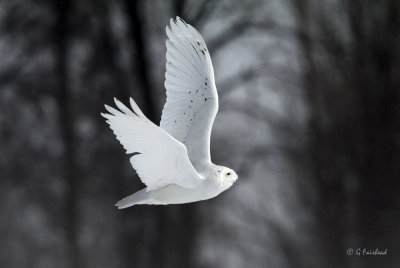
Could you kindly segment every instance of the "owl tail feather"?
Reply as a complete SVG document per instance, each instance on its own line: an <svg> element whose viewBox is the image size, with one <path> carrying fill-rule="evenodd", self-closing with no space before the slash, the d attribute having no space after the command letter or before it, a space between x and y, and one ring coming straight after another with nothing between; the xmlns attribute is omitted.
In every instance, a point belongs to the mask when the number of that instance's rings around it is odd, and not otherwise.
<svg viewBox="0 0 400 268"><path fill-rule="evenodd" d="M118 208L119 209L123 209L134 205L141 204L153 204L153 201L151 197L151 192L147 192L146 189L146 188L143 189L137 192L122 199L115 204Z"/></svg>

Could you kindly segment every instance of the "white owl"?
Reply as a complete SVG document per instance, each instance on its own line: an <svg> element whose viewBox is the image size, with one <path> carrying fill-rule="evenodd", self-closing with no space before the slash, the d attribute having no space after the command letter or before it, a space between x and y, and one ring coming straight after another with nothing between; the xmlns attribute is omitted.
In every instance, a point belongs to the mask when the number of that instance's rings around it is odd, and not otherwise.
<svg viewBox="0 0 400 268"><path fill-rule="evenodd" d="M119 111L109 106L105 106L108 113L103 114L117 138L129 154L134 154L129 160L142 181L147 187L119 201L116 205L120 209L139 204L177 204L193 202L213 198L230 187L237 180L238 176L232 169L211 163L210 150L210 136L213 122L218 109L218 98L211 59L204 40L197 30L177 16L176 20L171 19L170 24L166 29L168 39L166 43L167 48L166 79L165 83L167 99L162 115L160 127L151 122L141 111L131 97L130 102L132 111L115 98L115 103Z"/></svg>

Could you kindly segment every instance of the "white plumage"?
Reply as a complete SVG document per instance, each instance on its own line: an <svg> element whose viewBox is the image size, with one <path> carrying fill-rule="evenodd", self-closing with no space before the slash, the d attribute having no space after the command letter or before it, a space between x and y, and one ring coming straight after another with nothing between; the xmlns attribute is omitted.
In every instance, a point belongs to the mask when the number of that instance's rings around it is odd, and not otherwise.
<svg viewBox="0 0 400 268"><path fill-rule="evenodd" d="M212 198L228 188L238 179L236 174L232 169L212 164L210 154L210 138L212 126L218 109L218 98L210 55L203 39L198 31L178 17L176 20L171 19L170 24L166 30L168 38L166 42L167 48L166 79L165 84L167 95L167 100L163 110L161 122L159 127L146 118L134 101L130 98L131 110L115 98L115 103L119 111L109 106L105 106L108 113L102 115L107 121L117 138L129 154L134 154L131 158L131 164L147 187L140 191L123 199L116 204L120 208L125 208L137 204L175 204L193 202Z"/></svg>

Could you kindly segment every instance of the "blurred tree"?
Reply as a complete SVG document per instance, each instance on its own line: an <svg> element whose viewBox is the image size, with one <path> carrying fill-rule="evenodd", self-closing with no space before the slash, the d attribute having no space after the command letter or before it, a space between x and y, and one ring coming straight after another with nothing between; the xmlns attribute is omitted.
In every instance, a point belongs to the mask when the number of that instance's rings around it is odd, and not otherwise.
<svg viewBox="0 0 400 268"><path fill-rule="evenodd" d="M317 195L312 207L315 219L315 237L318 241L316 252L321 253L319 266L340 267L376 267L384 264L388 267L399 261L396 253L399 249L392 237L397 234L400 221L399 206L400 177L399 116L399 65L400 33L395 29L399 28L399 3L395 1L336 1L329 3L306 1L292 1L299 28L298 40L302 59L304 98L308 111L308 121L307 140L303 153L308 159L307 167L309 171L308 182ZM389 255L382 258L360 258L354 259L346 255L346 248L388 249Z"/></svg>
<svg viewBox="0 0 400 268"><path fill-rule="evenodd" d="M71 103L73 100L69 86L70 82L69 77L69 70L70 32L69 30L71 14L70 12L73 2L66 0L60 0L55 2L55 10L56 17L53 34L54 38L54 47L56 64L55 69L57 80L57 92L55 92L56 99L58 106L58 121L60 125L60 130L64 150L63 155L64 162L62 174L66 181L65 208L65 218L64 222L68 244L70 266L79 268L83 266L80 259L78 240L79 208L78 209L79 195L78 191L81 180L76 162L77 158L75 136L75 117L74 110Z"/></svg>

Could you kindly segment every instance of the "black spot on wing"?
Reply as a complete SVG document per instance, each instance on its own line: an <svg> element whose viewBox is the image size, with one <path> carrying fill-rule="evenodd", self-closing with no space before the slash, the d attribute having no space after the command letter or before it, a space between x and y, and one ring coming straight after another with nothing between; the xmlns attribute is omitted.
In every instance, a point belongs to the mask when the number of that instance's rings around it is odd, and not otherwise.
<svg viewBox="0 0 400 268"><path fill-rule="evenodd" d="M194 50L198 56L199 56L199 55L196 49L193 45L191 45ZM203 55L204 53L202 49Z"/></svg>

